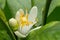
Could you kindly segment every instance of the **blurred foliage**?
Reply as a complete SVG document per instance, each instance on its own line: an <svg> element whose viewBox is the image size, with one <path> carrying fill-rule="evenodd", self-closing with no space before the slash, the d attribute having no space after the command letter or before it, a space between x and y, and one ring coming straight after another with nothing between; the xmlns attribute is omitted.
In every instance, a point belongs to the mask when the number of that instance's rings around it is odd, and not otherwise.
<svg viewBox="0 0 60 40"><path fill-rule="evenodd" d="M4 9L6 1L7 0L0 0L0 8Z"/></svg>
<svg viewBox="0 0 60 40"><path fill-rule="evenodd" d="M6 30L6 26L0 18L0 40L11 40L11 39Z"/></svg>
<svg viewBox="0 0 60 40"><path fill-rule="evenodd" d="M45 4L47 3L47 0L0 0L0 40L60 40L60 31L59 30L60 30L60 11L59 10L60 10L60 0L52 0L52 1L51 0L48 0L48 1L51 1L50 5ZM15 36L15 34L13 32L8 23L8 22L10 18L15 17L16 12L21 8L22 9L24 10L25 13L25 10L27 9L29 13L30 11L33 6L37 6L38 9L38 15L37 15L38 21L37 24L35 24L36 28L38 26L40 27L40 25L43 27L36 29L34 28L35 30L32 29L29 34L26 38L23 38L22 39ZM46 19L46 24L43 26L41 25L44 20L43 20L43 17L44 17L44 19ZM48 11L46 11L47 8L45 7L48 6L49 7ZM45 15L43 11L45 11L48 12L46 13L47 15ZM48 16L45 18L43 15ZM43 15L42 15L43 14ZM54 22L53 22L54 21Z"/></svg>
<svg viewBox="0 0 60 40"><path fill-rule="evenodd" d="M8 33L13 40L15 40L14 34L13 33L8 24L8 21L7 21L3 11L0 9L0 29L2 30L3 29L4 30L5 29ZM3 30L3 32L4 32L4 31ZM13 37L11 37L11 36L12 36Z"/></svg>

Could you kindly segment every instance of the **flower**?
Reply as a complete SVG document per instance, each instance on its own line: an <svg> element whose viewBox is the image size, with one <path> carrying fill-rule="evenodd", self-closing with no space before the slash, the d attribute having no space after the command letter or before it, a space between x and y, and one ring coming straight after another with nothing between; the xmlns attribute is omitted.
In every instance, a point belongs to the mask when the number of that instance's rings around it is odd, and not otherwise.
<svg viewBox="0 0 60 40"><path fill-rule="evenodd" d="M37 23L36 19L37 17L37 7L35 5L31 10L29 14L28 13L26 9L26 14L24 16L24 12L23 9L19 9L16 14L15 19L13 18L10 19L9 22L10 25L14 27L12 28L17 31L13 32L19 37L26 37L28 34L30 30L35 23Z"/></svg>

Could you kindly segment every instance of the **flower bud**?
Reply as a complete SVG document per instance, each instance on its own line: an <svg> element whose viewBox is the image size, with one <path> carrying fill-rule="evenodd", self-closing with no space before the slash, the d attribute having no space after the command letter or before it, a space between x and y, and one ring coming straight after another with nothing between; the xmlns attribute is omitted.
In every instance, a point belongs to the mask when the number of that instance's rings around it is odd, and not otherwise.
<svg viewBox="0 0 60 40"><path fill-rule="evenodd" d="M17 20L16 20L13 18L12 17L9 21L9 23L13 30L17 30L18 28L18 24Z"/></svg>

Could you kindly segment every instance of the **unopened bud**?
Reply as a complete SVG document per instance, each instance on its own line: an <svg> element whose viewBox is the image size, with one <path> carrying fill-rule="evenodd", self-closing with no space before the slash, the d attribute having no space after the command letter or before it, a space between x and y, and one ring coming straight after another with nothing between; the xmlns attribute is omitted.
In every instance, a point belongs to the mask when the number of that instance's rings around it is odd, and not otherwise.
<svg viewBox="0 0 60 40"><path fill-rule="evenodd" d="M9 23L13 30L17 30L18 28L18 23L16 19L12 18L9 20Z"/></svg>

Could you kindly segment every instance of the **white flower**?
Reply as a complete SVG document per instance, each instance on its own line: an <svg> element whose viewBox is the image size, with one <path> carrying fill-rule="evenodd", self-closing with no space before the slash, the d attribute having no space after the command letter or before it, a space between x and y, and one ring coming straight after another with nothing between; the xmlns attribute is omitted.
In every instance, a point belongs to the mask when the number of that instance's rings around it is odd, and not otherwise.
<svg viewBox="0 0 60 40"><path fill-rule="evenodd" d="M18 30L14 32L18 37L26 37L27 36L29 32L32 27L37 21L35 20L37 16L37 7L35 5L31 10L29 14L28 13L26 9L26 14L24 16L24 12L23 9L19 9L16 14L15 18L16 19L12 18L9 20L9 24L12 26L16 26L18 24L17 30L18 28Z"/></svg>

